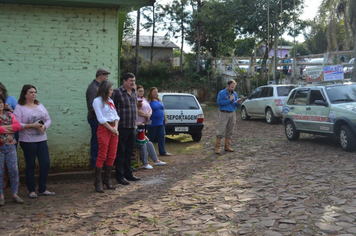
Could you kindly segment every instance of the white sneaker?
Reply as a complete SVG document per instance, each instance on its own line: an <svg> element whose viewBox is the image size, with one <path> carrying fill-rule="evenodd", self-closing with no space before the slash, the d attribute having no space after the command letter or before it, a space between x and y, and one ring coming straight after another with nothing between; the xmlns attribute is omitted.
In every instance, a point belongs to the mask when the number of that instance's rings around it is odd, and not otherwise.
<svg viewBox="0 0 356 236"><path fill-rule="evenodd" d="M147 169L153 169L153 168L149 163L147 166L143 165L142 168Z"/></svg>
<svg viewBox="0 0 356 236"><path fill-rule="evenodd" d="M154 165L165 165L166 163L167 162L160 161L158 162L154 162Z"/></svg>

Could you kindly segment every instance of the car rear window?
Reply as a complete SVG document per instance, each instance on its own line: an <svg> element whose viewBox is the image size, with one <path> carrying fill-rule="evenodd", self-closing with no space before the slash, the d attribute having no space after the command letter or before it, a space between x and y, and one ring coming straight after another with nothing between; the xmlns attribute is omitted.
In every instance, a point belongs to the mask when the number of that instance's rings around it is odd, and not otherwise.
<svg viewBox="0 0 356 236"><path fill-rule="evenodd" d="M182 109L185 110L199 109L199 106L195 98L191 96L177 95L164 95L162 99L165 109L170 110Z"/></svg>
<svg viewBox="0 0 356 236"><path fill-rule="evenodd" d="M291 90L295 88L294 86L285 86L281 87L277 87L277 92L278 96L288 96Z"/></svg>

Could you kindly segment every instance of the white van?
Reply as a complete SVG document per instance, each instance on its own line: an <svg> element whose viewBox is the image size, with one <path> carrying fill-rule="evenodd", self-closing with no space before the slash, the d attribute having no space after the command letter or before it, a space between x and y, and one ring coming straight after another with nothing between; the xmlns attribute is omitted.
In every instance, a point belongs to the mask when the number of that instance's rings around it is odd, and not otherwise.
<svg viewBox="0 0 356 236"><path fill-rule="evenodd" d="M194 95L185 93L159 93L159 97L163 103L168 121L167 125L165 127L166 133L167 135L171 134L171 135L183 133L190 134L195 142L201 141L203 126L204 118L203 111L198 101Z"/></svg>

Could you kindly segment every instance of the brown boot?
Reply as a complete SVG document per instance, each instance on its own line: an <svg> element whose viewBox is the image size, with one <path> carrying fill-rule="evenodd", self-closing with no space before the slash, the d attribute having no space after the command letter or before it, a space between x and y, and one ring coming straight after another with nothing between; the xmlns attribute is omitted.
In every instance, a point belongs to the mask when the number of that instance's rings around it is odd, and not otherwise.
<svg viewBox="0 0 356 236"><path fill-rule="evenodd" d="M215 154L220 154L220 150L221 138L217 137L216 139L215 148Z"/></svg>
<svg viewBox="0 0 356 236"><path fill-rule="evenodd" d="M110 182L111 173L113 166L106 166L105 169L104 177L102 181L103 184L106 185L107 188L110 189L114 189L116 188L112 186Z"/></svg>
<svg viewBox="0 0 356 236"><path fill-rule="evenodd" d="M101 186L101 178L102 168L100 167L95 167L95 182L94 184L96 192L104 193L104 192Z"/></svg>
<svg viewBox="0 0 356 236"><path fill-rule="evenodd" d="M225 151L234 152L234 150L230 148L231 142L231 138L225 138Z"/></svg>

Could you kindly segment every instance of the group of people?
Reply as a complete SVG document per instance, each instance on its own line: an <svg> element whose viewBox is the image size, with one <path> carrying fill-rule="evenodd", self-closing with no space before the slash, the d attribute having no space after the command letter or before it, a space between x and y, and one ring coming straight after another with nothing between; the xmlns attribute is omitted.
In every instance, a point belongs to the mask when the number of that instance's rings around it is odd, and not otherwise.
<svg viewBox="0 0 356 236"><path fill-rule="evenodd" d="M108 80L110 73L107 69L99 68L96 73L96 77L87 88L86 95L86 99L88 111L88 122L91 127L91 166L95 171L95 180L94 185L97 192L104 193L101 182L109 189L114 189L110 182L111 171L115 165L115 178L119 184L129 185L131 181L137 181L141 179L132 174L131 159L135 146L140 150L140 156L143 163L143 168L148 169L154 168L148 162L148 153L156 165L165 165L166 163L159 160L151 141L157 137L159 150L160 155L171 156L165 149L165 130L164 126L167 122L164 110L164 106L158 96L158 88L151 88L147 101L144 97L144 89L141 85L136 86L136 80L134 74L130 73L123 74L123 84L119 87L113 90L113 83ZM104 179L100 178L104 170ZM146 134L146 126L147 128L147 137Z"/></svg>
<svg viewBox="0 0 356 236"><path fill-rule="evenodd" d="M123 75L123 85L113 90L113 83L108 80L110 72L101 68L96 71L96 77L88 87L86 93L86 98L88 110L88 123L90 124L92 133L90 150L91 156L91 165L95 172L95 191L103 193L102 183L109 189L115 189L110 182L111 172L115 164L115 177L118 183L129 186L130 181L139 181L139 177L134 176L131 166L131 158L135 147L139 149L141 160L145 169L153 168L148 162L148 154L153 159L153 165L165 165L166 163L158 159L155 149L151 141L157 139L158 143L159 155L164 156L172 156L165 149L165 127L167 120L162 102L158 96L158 89L154 87L150 89L146 100L144 96L144 88L140 85L136 86L135 76L130 72ZM5 167L8 169L12 192L13 201L17 203L23 203L23 199L17 195L19 182L17 151L16 147L18 140L23 151L26 165L25 173L26 183L30 198L37 198L35 178L35 161L37 156L40 168L38 195L47 196L52 196L56 194L48 190L46 186L49 171L50 163L46 131L51 125L51 119L45 107L37 99L37 90L35 86L29 84L23 85L18 102L13 96L8 95L6 87L0 82L0 207L5 204L3 191L4 187ZM217 100L220 112L215 147L215 153L219 155L221 139L225 137L225 151L235 151L230 147L232 134L236 120L235 110L241 103L234 91L236 84L235 80L229 80L225 89L219 92Z"/></svg>
<svg viewBox="0 0 356 236"><path fill-rule="evenodd" d="M5 205L5 200L3 192L4 187L5 169L7 166L11 185L13 201L17 203L23 203L23 199L16 194L18 193L19 179L17 153L17 142L19 142L24 154L26 165L25 173L26 177L26 183L30 198L37 198L35 178L35 161L37 156L40 168L38 194L44 196L52 196L56 193L47 190L46 184L50 165L49 151L48 151L46 130L50 127L51 123L50 117L45 107L36 99L37 95L37 88L29 84L23 85L18 102L13 96L8 95L6 87L0 82L0 206Z"/></svg>

